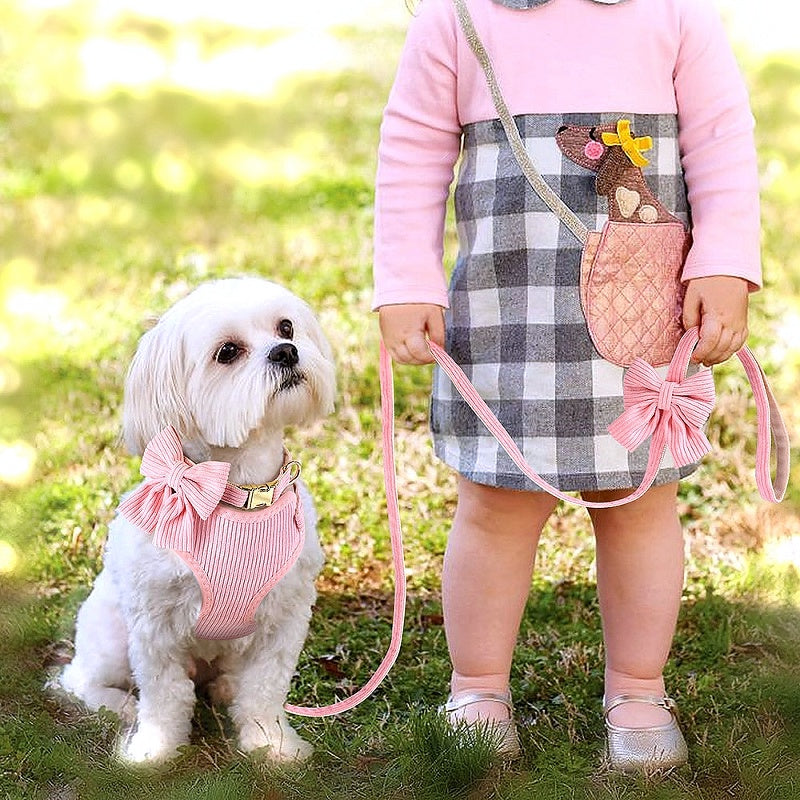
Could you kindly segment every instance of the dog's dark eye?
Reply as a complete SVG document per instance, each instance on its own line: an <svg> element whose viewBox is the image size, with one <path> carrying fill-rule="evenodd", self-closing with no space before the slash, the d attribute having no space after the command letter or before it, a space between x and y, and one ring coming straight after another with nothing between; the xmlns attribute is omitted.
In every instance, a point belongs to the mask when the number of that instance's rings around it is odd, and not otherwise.
<svg viewBox="0 0 800 800"><path fill-rule="evenodd" d="M224 364L230 364L238 358L242 352L242 348L234 342L226 342L216 351L214 358L217 363Z"/></svg>
<svg viewBox="0 0 800 800"><path fill-rule="evenodd" d="M281 337L287 339L293 339L293 325L291 321L287 319L284 319L279 322L278 327L278 332Z"/></svg>

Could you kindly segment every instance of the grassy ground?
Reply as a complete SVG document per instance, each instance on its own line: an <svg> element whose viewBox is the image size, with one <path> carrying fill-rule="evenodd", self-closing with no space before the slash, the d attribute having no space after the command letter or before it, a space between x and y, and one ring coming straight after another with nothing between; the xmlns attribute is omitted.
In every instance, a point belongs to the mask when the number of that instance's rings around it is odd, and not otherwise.
<svg viewBox="0 0 800 800"><path fill-rule="evenodd" d="M312 431L292 432L292 447L318 500L327 565L320 581L320 600L290 700L301 703L327 702L361 684L379 660L388 640L391 591L377 418L376 332L369 306L372 177L379 119L402 38L400 30L341 28L323 40L316 73L268 73L270 47L284 43L287 31L192 23L182 27L137 15L93 18L88 5L40 4L38 12L1 0L4 58L0 73L0 402L0 797L17 798L241 798L794 798L800 795L800 566L799 483L779 510L756 502L751 469L753 416L746 384L735 365L717 372L721 398L710 427L718 451L681 495L687 537L687 583L668 682L682 709L693 766L680 774L649 780L612 776L600 760L602 653L594 586L592 541L584 513L561 509L546 531L512 679L523 728L524 760L509 770L492 765L481 747L459 751L430 711L443 698L448 671L438 594L440 567L454 495L453 478L431 459L425 426L428 370L398 369L398 442L411 597L403 654L375 698L341 719L298 723L318 750L309 765L287 773L237 754L226 717L201 702L192 744L168 770L144 775L120 769L113 756L115 721L59 707L40 692L48 670L68 659L73 616L97 571L106 529L120 492L135 483L138 466L117 443L121 380L145 321L202 280L234 274L257 273L288 284L317 308L336 350L341 398L335 416ZM800 59L774 57L747 64L763 157L766 291L754 300L753 342L772 376L796 439L800 368L797 247L800 240ZM187 50L197 62L239 68L249 92L232 97L180 78ZM131 78L115 89L101 73L88 82L82 68L111 43L119 74L132 53Z"/></svg>

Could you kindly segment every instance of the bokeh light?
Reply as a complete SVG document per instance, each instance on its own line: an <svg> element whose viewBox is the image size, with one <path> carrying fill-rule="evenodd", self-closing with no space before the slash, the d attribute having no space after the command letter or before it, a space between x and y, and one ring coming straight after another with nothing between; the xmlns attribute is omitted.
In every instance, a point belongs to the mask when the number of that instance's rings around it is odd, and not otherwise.
<svg viewBox="0 0 800 800"><path fill-rule="evenodd" d="M36 453L33 447L21 439L9 442L0 442L0 484L6 484L12 486L22 486L30 481L36 462Z"/></svg>
<svg viewBox="0 0 800 800"><path fill-rule="evenodd" d="M0 575L13 573L19 561L19 558L16 549L8 541L0 540Z"/></svg>

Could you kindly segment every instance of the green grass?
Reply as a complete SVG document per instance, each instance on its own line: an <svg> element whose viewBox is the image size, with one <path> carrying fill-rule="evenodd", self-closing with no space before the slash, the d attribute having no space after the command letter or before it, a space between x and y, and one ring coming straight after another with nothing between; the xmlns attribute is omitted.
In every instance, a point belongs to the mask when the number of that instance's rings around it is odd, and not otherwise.
<svg viewBox="0 0 800 800"><path fill-rule="evenodd" d="M375 697L339 719L297 722L317 750L309 765L283 771L238 754L226 716L200 701L191 744L167 770L127 771L114 759L116 721L60 706L41 691L48 672L68 658L74 615L99 567L105 534L119 495L136 481L139 468L118 443L121 385L128 361L146 322L197 283L210 278L253 272L288 284L317 309L334 347L339 369L339 403L331 420L290 435L319 506L321 535L327 556L318 605L290 698L294 703L327 703L361 685L379 661L388 642L391 592L378 417L377 329L369 308L372 181L380 116L402 40L402 31L341 28L334 33L349 65L328 73L288 75L262 96L229 96L164 83L89 92L82 83L79 48L99 26L80 3L36 12L5 0L0 96L0 475L0 701L0 798L61 798L344 798L794 798L800 795L800 560L797 553L800 482L793 480L787 504L776 511L756 502L752 473L753 412L747 386L736 364L717 371L721 398L709 429L717 451L680 493L688 546L686 590L667 680L681 708L693 766L678 774L648 780L611 775L602 765L602 649L593 573L593 545L585 513L561 508L545 530L512 678L526 756L512 768L490 763L484 742L460 749L432 711L443 700L449 669L438 596L441 561L455 499L453 477L431 458L426 429L428 369L397 369L398 453L411 599L401 657ZM753 344L772 378L795 439L799 425L800 349L797 344L800 220L800 103L800 58L746 63L757 118L764 185L764 249L767 289L753 301ZM278 43L285 33L192 22L180 30L162 21L129 14L108 22L103 35L144 45L167 59L182 37L192 36L205 57Z"/></svg>

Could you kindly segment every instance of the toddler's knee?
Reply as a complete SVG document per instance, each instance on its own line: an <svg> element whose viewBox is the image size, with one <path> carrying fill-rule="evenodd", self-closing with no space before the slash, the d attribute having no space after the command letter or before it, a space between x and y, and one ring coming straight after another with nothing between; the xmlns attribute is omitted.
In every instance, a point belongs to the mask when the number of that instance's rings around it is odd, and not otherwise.
<svg viewBox="0 0 800 800"><path fill-rule="evenodd" d="M457 516L466 517L475 525L485 529L507 534L538 532L555 507L556 500L546 494L515 490L478 484L462 479L459 484Z"/></svg>

